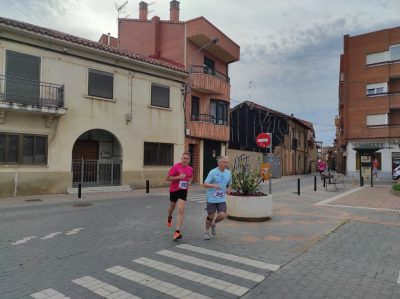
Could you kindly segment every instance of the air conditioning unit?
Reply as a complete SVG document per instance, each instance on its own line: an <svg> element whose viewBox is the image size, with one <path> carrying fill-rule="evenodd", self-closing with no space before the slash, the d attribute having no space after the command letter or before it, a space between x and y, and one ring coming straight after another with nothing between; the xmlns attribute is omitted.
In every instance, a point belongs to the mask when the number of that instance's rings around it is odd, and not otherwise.
<svg viewBox="0 0 400 299"><path fill-rule="evenodd" d="M125 120L126 118L126 122L131 122L132 120L132 113L126 113Z"/></svg>

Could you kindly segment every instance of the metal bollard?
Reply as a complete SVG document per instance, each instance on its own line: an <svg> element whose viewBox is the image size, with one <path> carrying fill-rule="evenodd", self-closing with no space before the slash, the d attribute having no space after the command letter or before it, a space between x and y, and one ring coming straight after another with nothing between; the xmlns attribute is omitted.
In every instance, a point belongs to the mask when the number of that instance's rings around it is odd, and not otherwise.
<svg viewBox="0 0 400 299"><path fill-rule="evenodd" d="M149 180L146 180L146 193L149 193Z"/></svg>
<svg viewBox="0 0 400 299"><path fill-rule="evenodd" d="M318 177L314 176L314 191L317 191L317 178Z"/></svg>
<svg viewBox="0 0 400 299"><path fill-rule="evenodd" d="M78 185L78 198L81 198L81 189L82 185L80 182Z"/></svg>
<svg viewBox="0 0 400 299"><path fill-rule="evenodd" d="M297 182L298 184L297 183L298 190L298 195L300 195L300 180L299 178Z"/></svg>
<svg viewBox="0 0 400 299"><path fill-rule="evenodd" d="M326 185L326 178L324 175L323 180L323 186L325 189Z"/></svg>

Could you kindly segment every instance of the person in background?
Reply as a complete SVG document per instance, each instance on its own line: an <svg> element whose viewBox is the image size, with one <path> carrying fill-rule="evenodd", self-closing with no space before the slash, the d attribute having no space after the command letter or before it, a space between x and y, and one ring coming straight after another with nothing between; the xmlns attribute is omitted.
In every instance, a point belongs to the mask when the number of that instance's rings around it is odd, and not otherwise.
<svg viewBox="0 0 400 299"><path fill-rule="evenodd" d="M375 176L376 180L378 177L377 178L378 172L378 170L380 165L379 161L375 156L375 158L372 162L373 174L371 175Z"/></svg>

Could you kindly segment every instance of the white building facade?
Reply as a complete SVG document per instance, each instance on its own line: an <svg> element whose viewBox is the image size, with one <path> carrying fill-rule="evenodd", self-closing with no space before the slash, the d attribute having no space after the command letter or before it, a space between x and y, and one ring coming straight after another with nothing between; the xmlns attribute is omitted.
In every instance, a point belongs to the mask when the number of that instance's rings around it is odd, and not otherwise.
<svg viewBox="0 0 400 299"><path fill-rule="evenodd" d="M118 186L143 187L148 179L151 186L166 186L165 177L170 166L178 161L184 149L184 117L182 87L187 76L184 68L140 56L76 37L8 19L0 18L0 196L9 196L67 192L68 188L83 186Z"/></svg>
<svg viewBox="0 0 400 299"><path fill-rule="evenodd" d="M369 140L371 141L366 140L362 142L358 141L352 141L348 142L345 154L346 155L347 175L352 178L360 178L360 168L358 154L354 149L360 146L365 146L378 147L382 149L377 151L372 155L377 158L379 162L378 175L378 179L388 180L392 180L392 173L394 168L400 165L400 148L399 143L397 139L391 140L390 142L386 139L379 140L379 139Z"/></svg>

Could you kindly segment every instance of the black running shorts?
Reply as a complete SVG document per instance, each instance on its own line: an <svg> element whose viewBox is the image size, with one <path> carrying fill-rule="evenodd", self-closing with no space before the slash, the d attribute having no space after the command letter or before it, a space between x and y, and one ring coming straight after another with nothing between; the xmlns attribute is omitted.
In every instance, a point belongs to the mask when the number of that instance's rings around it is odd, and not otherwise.
<svg viewBox="0 0 400 299"><path fill-rule="evenodd" d="M187 190L178 190L174 192L170 192L170 201L173 202L177 202L178 199L182 199L182 200L186 201L187 197Z"/></svg>

